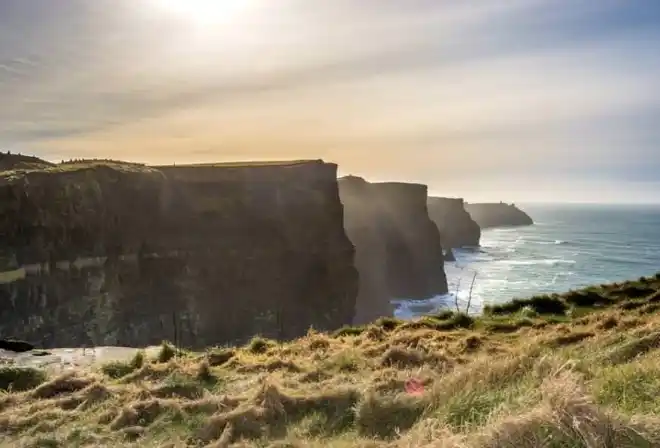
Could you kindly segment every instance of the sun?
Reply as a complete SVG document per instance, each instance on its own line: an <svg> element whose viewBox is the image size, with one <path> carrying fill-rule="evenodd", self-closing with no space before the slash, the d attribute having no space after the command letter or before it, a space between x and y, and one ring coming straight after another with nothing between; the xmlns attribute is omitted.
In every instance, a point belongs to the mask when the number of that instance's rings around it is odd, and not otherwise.
<svg viewBox="0 0 660 448"><path fill-rule="evenodd" d="M156 3L168 11L181 17L192 20L201 24L219 24L217 23L232 21L237 15L246 5L249 0L156 0Z"/></svg>

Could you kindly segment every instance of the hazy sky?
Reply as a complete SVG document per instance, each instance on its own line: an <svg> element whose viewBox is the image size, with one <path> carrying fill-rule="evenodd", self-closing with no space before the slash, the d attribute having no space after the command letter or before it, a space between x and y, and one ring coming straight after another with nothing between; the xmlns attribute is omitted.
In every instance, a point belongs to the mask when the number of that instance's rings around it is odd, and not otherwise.
<svg viewBox="0 0 660 448"><path fill-rule="evenodd" d="M261 159L320 158L340 163L341 171L376 179L426 182L434 193L465 197L469 200L660 202L660 0L44 0L0 0L0 148L33 154L52 160L75 157L107 157L154 163L176 163Z"/></svg>

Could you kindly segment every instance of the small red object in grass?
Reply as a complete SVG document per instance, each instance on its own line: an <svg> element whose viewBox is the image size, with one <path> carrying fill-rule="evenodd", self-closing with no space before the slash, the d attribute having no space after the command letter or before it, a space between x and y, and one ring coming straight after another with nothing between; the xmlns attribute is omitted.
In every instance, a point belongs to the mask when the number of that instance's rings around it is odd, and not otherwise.
<svg viewBox="0 0 660 448"><path fill-rule="evenodd" d="M416 379L412 378L407 380L406 381L404 386L406 391L406 392L412 395L419 395L423 394L424 390L424 387L421 381L420 381Z"/></svg>

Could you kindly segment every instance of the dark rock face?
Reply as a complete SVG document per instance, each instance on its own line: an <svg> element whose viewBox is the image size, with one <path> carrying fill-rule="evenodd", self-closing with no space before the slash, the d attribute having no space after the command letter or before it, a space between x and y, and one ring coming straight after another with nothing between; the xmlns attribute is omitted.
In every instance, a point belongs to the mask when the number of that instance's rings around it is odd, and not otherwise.
<svg viewBox="0 0 660 448"><path fill-rule="evenodd" d="M479 246L481 231L480 227L472 218L465 208L464 200L460 198L429 197L428 202L428 207L429 215L438 227L441 236L443 247L448 249L466 247L474 247Z"/></svg>
<svg viewBox="0 0 660 448"><path fill-rule="evenodd" d="M311 325L320 330L335 329L352 321L359 280L353 263L354 249L343 229L343 209L338 196L336 165L314 160L285 164L173 167L101 166L42 170L0 179L0 332L47 347L89 344L142 346L176 338L181 345L195 347L243 341L256 334L285 339L303 335Z"/></svg>
<svg viewBox="0 0 660 448"><path fill-rule="evenodd" d="M372 321L380 316L390 316L393 311L389 301L394 298L425 299L447 292L447 283L443 265L444 261L443 252L437 227L429 218L426 204L428 188L424 185L399 183L370 183L358 177L350 176L339 180L340 196L345 209L345 226L347 234L356 247L356 265L360 274L360 286L356 307L354 323L360 324Z"/></svg>
<svg viewBox="0 0 660 448"><path fill-rule="evenodd" d="M10 351L17 353L21 353L33 350L35 348L34 345L24 341L13 340L9 339L2 339L0 342L0 349Z"/></svg>
<svg viewBox="0 0 660 448"><path fill-rule="evenodd" d="M339 187L340 197L344 207L344 225L348 236L355 246L355 264L359 273L359 291L356 299L355 314L353 320L353 324L362 324L370 322L382 316L392 316L393 308L390 302L391 295L388 286L388 239L398 237L391 230L392 226L390 218L378 202L374 200L373 185L360 178L351 176L339 179Z"/></svg>
<svg viewBox="0 0 660 448"><path fill-rule="evenodd" d="M499 203L476 203L474 204L466 204L466 209L472 217L482 229L496 227L526 226L534 224L532 218L513 204Z"/></svg>

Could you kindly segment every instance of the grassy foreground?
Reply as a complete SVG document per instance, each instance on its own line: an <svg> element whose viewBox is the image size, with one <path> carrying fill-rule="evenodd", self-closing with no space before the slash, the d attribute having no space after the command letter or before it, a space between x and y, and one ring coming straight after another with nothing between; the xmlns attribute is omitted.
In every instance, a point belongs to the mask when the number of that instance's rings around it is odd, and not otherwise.
<svg viewBox="0 0 660 448"><path fill-rule="evenodd" d="M241 348L212 348L206 353L179 353L165 343L157 359L147 359L140 353L130 363L105 365L97 371L78 371L50 378L40 371L7 366L0 369L0 446L18 447L141 446L368 447L659 447L660 439L660 274L654 277L559 295L539 297L487 309L487 314L477 319L449 312L408 323L386 318L364 328L345 328L332 335L310 332L306 337L284 344L258 338ZM405 384L412 377L425 385L422 393L408 393Z"/></svg>

